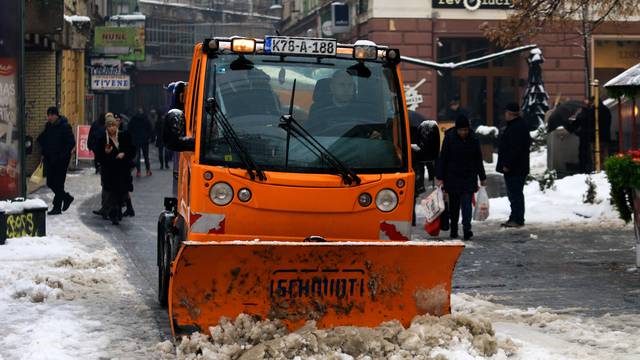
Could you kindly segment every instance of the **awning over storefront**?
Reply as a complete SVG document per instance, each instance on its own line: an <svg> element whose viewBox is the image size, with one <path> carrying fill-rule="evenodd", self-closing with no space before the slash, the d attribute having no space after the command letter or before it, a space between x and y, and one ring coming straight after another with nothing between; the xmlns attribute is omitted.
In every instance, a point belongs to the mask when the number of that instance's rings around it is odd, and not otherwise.
<svg viewBox="0 0 640 360"><path fill-rule="evenodd" d="M631 96L635 96L640 89L640 62L634 66L628 69L612 79L603 86L611 93L616 97L623 95Z"/></svg>

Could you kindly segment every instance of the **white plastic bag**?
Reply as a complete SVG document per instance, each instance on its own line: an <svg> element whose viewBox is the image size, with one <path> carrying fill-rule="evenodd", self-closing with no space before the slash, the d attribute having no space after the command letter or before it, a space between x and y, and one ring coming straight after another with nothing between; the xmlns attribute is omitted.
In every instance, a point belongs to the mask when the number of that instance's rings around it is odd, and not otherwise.
<svg viewBox="0 0 640 360"><path fill-rule="evenodd" d="M476 205L474 210L473 219L477 221L485 221L489 216L489 198L485 187L482 185L476 195Z"/></svg>
<svg viewBox="0 0 640 360"><path fill-rule="evenodd" d="M443 193L440 187L438 187L428 195L422 202L425 209L426 217L426 222L431 223L440 216L445 209L445 206Z"/></svg>

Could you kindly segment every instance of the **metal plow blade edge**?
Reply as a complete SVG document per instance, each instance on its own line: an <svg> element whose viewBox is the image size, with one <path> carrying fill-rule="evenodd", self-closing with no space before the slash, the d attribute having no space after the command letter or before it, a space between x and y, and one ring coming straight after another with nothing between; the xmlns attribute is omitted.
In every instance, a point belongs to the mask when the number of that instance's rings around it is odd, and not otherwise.
<svg viewBox="0 0 640 360"><path fill-rule="evenodd" d="M217 324L221 316L233 318L242 313L257 315L263 318L280 319L292 330L301 326L308 320L316 320L318 327L325 328L346 325L374 327L385 321L397 318L406 327L415 315L428 313L441 316L450 312L450 296L452 276L455 264L464 246L461 242L347 242L305 243L255 242L211 242L207 243L187 242L181 249L173 265L169 294L169 312L173 336L190 334L197 331L209 334L209 327Z"/></svg>

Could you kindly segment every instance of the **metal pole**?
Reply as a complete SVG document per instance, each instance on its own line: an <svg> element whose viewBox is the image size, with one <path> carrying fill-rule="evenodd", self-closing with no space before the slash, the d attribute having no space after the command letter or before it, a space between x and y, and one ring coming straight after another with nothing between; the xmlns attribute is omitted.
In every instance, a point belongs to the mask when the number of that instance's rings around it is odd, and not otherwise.
<svg viewBox="0 0 640 360"><path fill-rule="evenodd" d="M591 79L590 64L590 37L589 14L589 2L585 1L582 6L583 13L582 16L583 43L584 50L585 70L585 88L586 98L589 98L591 95L591 89L589 85L589 80Z"/></svg>
<svg viewBox="0 0 640 360"><path fill-rule="evenodd" d="M24 83L25 85L24 72L24 58L25 54L24 33L25 26L24 19L25 6L24 1L20 1L18 18L19 16L19 40L18 44L19 48L18 65L19 70L17 74L18 81L17 110L17 125L19 137L19 157L18 159L19 173L15 176L20 178L20 183L19 196L26 198L27 196L26 158L25 140L26 136L26 122L25 109L26 105ZM34 146L32 141L32 148Z"/></svg>
<svg viewBox="0 0 640 360"><path fill-rule="evenodd" d="M595 171L600 173L601 169L600 147L599 134L599 81L596 79L594 79L591 84L595 88L593 89L594 97L594 107L595 129Z"/></svg>
<svg viewBox="0 0 640 360"><path fill-rule="evenodd" d="M618 152L621 153L623 149L623 131L622 112L622 108L621 110L622 104L622 98L618 96Z"/></svg>
<svg viewBox="0 0 640 360"><path fill-rule="evenodd" d="M636 103L636 99L634 95L632 98L632 120L633 118L632 127L633 125L632 132L632 149L635 150L637 149L637 126L636 122L637 114L636 115L637 110Z"/></svg>

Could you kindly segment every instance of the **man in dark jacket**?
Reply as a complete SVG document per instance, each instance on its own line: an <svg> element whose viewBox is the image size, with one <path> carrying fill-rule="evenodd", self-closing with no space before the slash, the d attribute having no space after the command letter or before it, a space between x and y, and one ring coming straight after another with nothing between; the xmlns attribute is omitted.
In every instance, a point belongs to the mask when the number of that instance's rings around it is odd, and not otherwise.
<svg viewBox="0 0 640 360"><path fill-rule="evenodd" d="M569 132L574 133L579 137L579 164L581 173L590 173L593 169L593 145L595 141L595 109L594 102L595 98L593 97L584 100L583 105L576 117L574 121L565 126ZM611 137L611 114L607 106L601 100L598 109L598 118L601 158L605 159L608 152L608 147Z"/></svg>
<svg viewBox="0 0 640 360"><path fill-rule="evenodd" d="M470 131L470 123L466 116L460 114L455 122L455 128L450 129L446 132L436 170L437 185L442 186L449 198L450 234L452 238L458 238L458 221L461 209L462 211L463 236L466 241L473 236L471 229L472 205L472 196L478 189L478 178L484 187L486 181L486 175L484 169L479 141Z"/></svg>
<svg viewBox="0 0 640 360"><path fill-rule="evenodd" d="M149 144L153 136L153 131L150 123L141 106L133 117L132 117L128 126L128 132L131 137L136 150L135 149L136 163L136 176L139 177L141 172L141 165L140 152L144 157L145 167L147 176L153 175L150 169L149 152Z"/></svg>
<svg viewBox="0 0 640 360"><path fill-rule="evenodd" d="M87 142L88 149L92 151L94 155L94 166L96 170L98 174L100 165L98 159L96 155L97 153L98 139L104 135L105 129L105 118L106 114L103 114L91 124Z"/></svg>
<svg viewBox="0 0 640 360"><path fill-rule="evenodd" d="M461 115L468 117L468 113L465 109L461 107L460 101L460 97L456 95L450 101L447 108L441 110L438 115L438 120L441 121L454 122Z"/></svg>
<svg viewBox="0 0 640 360"><path fill-rule="evenodd" d="M520 109L518 103L511 103L506 106L505 119L507 123L505 128L502 132L499 141L499 145L497 166L496 170L504 175L508 198L511 206L511 213L508 221L502 224L503 227L520 227L524 226L525 203L523 191L527 176L529 173L529 157L531 140L527 125L524 120L520 117Z"/></svg>
<svg viewBox="0 0 640 360"><path fill-rule="evenodd" d="M54 192L53 207L47 214L50 215L57 215L68 209L74 199L64 188L68 166L71 157L71 153L75 146L75 137L66 117L59 115L59 110L55 107L50 107L47 111L47 117L48 121L43 132L38 136L37 140L41 147L43 159L44 169L47 181L47 186Z"/></svg>

